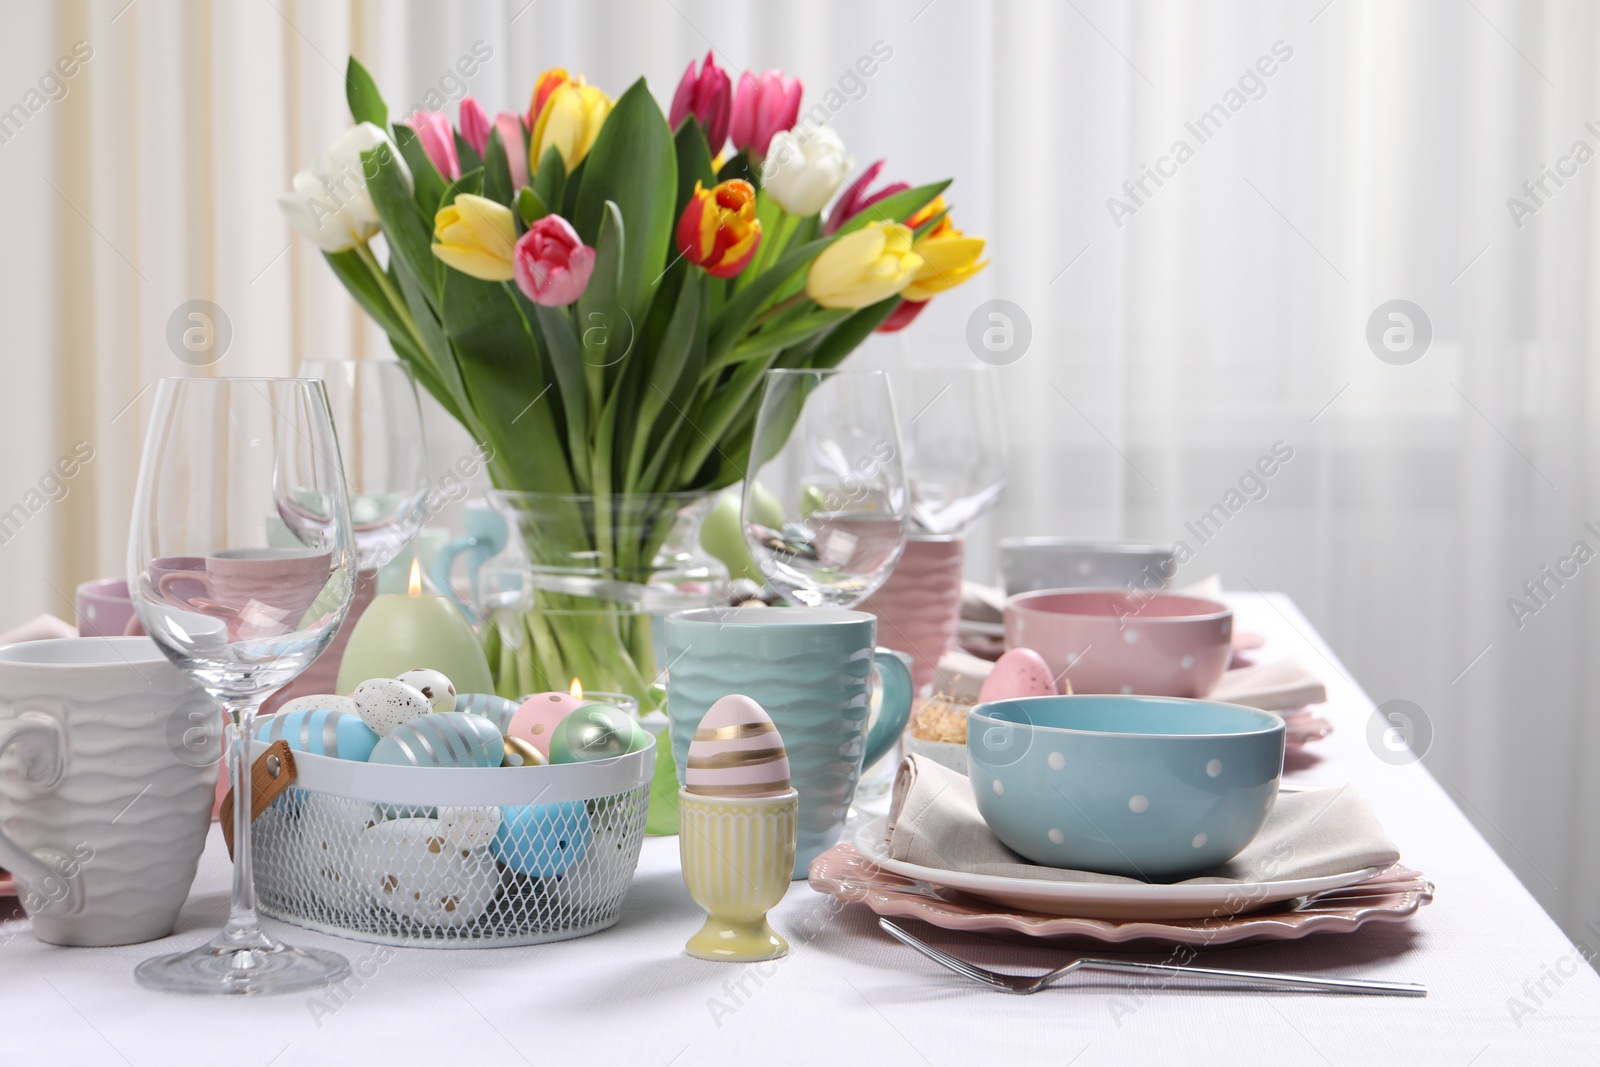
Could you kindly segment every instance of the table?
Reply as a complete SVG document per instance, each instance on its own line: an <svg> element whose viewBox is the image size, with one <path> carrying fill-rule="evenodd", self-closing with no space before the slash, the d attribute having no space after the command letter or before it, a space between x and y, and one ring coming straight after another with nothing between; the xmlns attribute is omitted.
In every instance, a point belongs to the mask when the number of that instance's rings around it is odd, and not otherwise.
<svg viewBox="0 0 1600 1067"><path fill-rule="evenodd" d="M64 949L38 944L22 920L0 924L0 998L7 1056L19 1062L238 1065L450 1063L459 1067L524 1064L751 1065L854 1063L884 1065L1215 1063L1220 1065L1600 1063L1600 979L1421 765L1394 766L1375 757L1365 737L1372 704L1286 595L1230 594L1240 628L1267 636L1261 659L1294 655L1326 677L1334 734L1313 748L1322 759L1293 773L1295 780L1332 785L1352 782L1372 803L1408 863L1438 883L1437 900L1407 924L1367 927L1356 934L1206 951L1204 959L1219 966L1417 981L1432 989L1426 1000L1213 991L1144 991L1100 977L1024 998L989 992L937 969L879 931L866 908L838 904L797 882L770 918L794 946L787 960L733 966L690 959L681 948L701 918L678 877L676 839L649 839L618 926L589 938L538 947L471 951L388 949L335 939L270 921L267 928L299 944L335 947L350 958L357 976L342 990L247 1001L191 999L145 991L134 984L130 970L142 958L194 944L222 924L227 908L228 859L215 829L177 933L165 942L113 949ZM957 934L935 939L989 966L1042 968L1062 960L1062 949L1013 945Z"/></svg>

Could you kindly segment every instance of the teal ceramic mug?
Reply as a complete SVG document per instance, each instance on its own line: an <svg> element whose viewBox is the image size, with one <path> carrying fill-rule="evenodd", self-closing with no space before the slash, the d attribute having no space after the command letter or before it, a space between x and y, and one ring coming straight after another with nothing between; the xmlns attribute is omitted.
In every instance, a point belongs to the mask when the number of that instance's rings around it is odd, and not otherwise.
<svg viewBox="0 0 1600 1067"><path fill-rule="evenodd" d="M869 613L838 608L703 608L678 612L666 618L667 698L673 753L680 785L684 779L689 744L702 717L718 698L739 693L756 700L773 720L786 746L793 785L799 794L797 855L793 878L805 878L811 861L838 840L863 767L882 757L901 734L910 712L913 692L907 656L875 647L877 619ZM873 667L877 668L884 694L877 719L868 726Z"/></svg>

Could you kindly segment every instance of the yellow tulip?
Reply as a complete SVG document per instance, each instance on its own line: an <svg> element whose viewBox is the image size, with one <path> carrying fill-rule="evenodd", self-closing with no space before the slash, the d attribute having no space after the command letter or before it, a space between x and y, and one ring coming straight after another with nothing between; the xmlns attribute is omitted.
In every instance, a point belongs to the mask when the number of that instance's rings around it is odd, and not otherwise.
<svg viewBox="0 0 1600 1067"><path fill-rule="evenodd" d="M509 209L495 201L477 195L461 193L456 196L452 204L439 210L436 216L432 249L435 256L458 271L485 281L504 281L513 279L513 250L517 239L513 218Z"/></svg>
<svg viewBox="0 0 1600 1067"><path fill-rule="evenodd" d="M951 223L947 213L936 225L915 242L914 249L925 261L902 294L907 301L925 302L935 295L962 284L984 268L989 261L980 259L986 243L983 238L968 237ZM947 210L943 197L938 197L906 221L913 229Z"/></svg>
<svg viewBox="0 0 1600 1067"><path fill-rule="evenodd" d="M612 100L596 87L578 82L561 84L551 92L540 110L530 138L530 174L536 174L540 162L549 147L556 147L569 173L589 152L613 104Z"/></svg>
<svg viewBox="0 0 1600 1067"><path fill-rule="evenodd" d="M911 229L898 223L876 222L835 241L812 262L807 276L806 293L820 306L838 309L857 309L876 303L902 291L925 262L912 248L913 238Z"/></svg>

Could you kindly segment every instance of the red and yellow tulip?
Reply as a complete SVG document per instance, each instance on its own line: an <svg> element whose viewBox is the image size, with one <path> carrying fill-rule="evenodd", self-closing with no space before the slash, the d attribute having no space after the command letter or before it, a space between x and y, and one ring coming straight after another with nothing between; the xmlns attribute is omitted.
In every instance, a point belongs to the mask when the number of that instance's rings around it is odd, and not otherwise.
<svg viewBox="0 0 1600 1067"><path fill-rule="evenodd" d="M756 194L752 185L744 180L734 179L722 182L707 191L699 181L680 218L676 233L677 246L684 257L716 277L729 278L738 274L749 264L761 240L762 228L756 216Z"/></svg>
<svg viewBox="0 0 1600 1067"><path fill-rule="evenodd" d="M923 302L968 280L986 266L989 261L981 258L986 243L983 238L967 236L952 224L947 213L934 226L915 241L914 250L923 258L923 264L902 293L906 301ZM943 198L938 197L907 220L907 225L913 229L948 211Z"/></svg>

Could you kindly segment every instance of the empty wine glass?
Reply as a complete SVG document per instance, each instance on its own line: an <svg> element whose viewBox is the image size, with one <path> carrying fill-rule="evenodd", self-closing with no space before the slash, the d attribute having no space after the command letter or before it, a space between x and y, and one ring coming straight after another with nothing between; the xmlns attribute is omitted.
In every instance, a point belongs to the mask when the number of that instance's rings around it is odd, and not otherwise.
<svg viewBox="0 0 1600 1067"><path fill-rule="evenodd" d="M741 510L745 539L760 570L785 597L807 606L852 606L868 596L888 577L906 542L909 508L903 451L889 379L880 371L803 370L769 370L756 420Z"/></svg>
<svg viewBox="0 0 1600 1067"><path fill-rule="evenodd" d="M912 520L916 530L933 534L960 533L998 501L1006 480L1007 444L996 371L993 367L923 366L891 374L897 392L908 398L909 421L902 428L906 450L906 467L910 483Z"/></svg>
<svg viewBox="0 0 1600 1067"><path fill-rule="evenodd" d="M339 449L322 382L302 379L167 378L158 383L135 495L128 561L130 595L144 628L166 655L226 709L233 723L234 853L232 900L228 923L209 943L186 952L146 960L136 970L137 981L148 987L179 992L227 994L276 993L306 989L345 977L350 971L342 956L323 950L291 948L265 935L257 925L250 850L251 764L246 740L261 699L296 677L319 655L338 629L351 603L356 559Z"/></svg>
<svg viewBox="0 0 1600 1067"><path fill-rule="evenodd" d="M342 455L359 569L370 574L398 557L417 536L424 521L430 474L421 408L414 379L407 365L395 360L309 360L301 365L303 378L322 378Z"/></svg>

